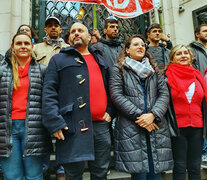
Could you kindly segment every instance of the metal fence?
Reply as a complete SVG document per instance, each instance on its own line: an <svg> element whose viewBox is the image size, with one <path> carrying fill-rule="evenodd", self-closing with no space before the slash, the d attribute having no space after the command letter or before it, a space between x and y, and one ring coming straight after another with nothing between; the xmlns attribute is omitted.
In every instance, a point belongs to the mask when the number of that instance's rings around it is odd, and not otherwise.
<svg viewBox="0 0 207 180"><path fill-rule="evenodd" d="M70 27L73 22L78 19L82 21L88 28L90 33L94 27L98 26L97 27L101 33L103 33L104 25L104 20L110 15L106 8L102 5L93 5L89 4L77 3L65 1L38 0L33 0L32 7L33 14L32 19L32 26L37 32L40 40L45 36L44 29L44 22L47 16L55 16L59 18L61 22L61 26L63 30L62 37ZM149 25L149 14L147 13L142 15L135 18L125 19L119 19L120 36L125 39L129 36L133 34L140 34L144 35L145 28Z"/></svg>

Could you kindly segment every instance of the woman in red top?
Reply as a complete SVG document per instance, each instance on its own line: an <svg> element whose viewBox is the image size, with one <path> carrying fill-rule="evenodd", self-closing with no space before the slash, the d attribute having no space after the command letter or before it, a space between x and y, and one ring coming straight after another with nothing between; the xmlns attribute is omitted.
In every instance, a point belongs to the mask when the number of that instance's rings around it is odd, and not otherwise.
<svg viewBox="0 0 207 180"><path fill-rule="evenodd" d="M170 63L166 71L166 75L168 79L168 84L171 90L171 93L174 111L175 111L176 121L178 127L179 135L175 137L172 137L172 145L174 162L173 177L174 180L185 180L186 168L188 172L188 180L197 180L201 179L200 170L202 149L203 143L203 134L205 135L204 127L205 123L203 114L202 109L202 105L207 98L207 94L205 82L200 72L192 67L192 63L193 57L192 53L189 48L183 45L177 45L171 50L170 55Z"/></svg>
<svg viewBox="0 0 207 180"><path fill-rule="evenodd" d="M43 180L42 169L43 166L42 161L42 155L48 153L49 138L42 124L42 89L44 76L46 68L45 66L38 64L35 61L31 56L33 46L31 37L26 33L18 33L13 38L11 46L12 51L11 56L6 56L0 67L0 162L5 180Z"/></svg>

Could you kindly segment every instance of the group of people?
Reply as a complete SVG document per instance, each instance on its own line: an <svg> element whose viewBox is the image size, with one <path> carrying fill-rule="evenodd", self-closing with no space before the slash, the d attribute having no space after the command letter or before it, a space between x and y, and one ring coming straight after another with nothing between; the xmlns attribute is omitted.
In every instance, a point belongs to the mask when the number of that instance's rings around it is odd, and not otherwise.
<svg viewBox="0 0 207 180"><path fill-rule="evenodd" d="M197 180L201 179L200 169L207 124L206 117L207 86L204 77L207 66L207 24L198 27L195 32L197 40L189 45L177 45L173 47L168 37L162 33L162 29L159 24L151 24L146 31L146 39L141 35L133 35L124 42L119 37L118 20L113 16L105 19L104 35L100 36L99 31L94 28L93 33L97 41L90 45L91 36L86 26L80 22L75 22L68 31L64 39L59 36L62 31L58 17L48 17L45 22L45 36L42 43L34 44L39 40L29 25L21 25L14 37L10 48L1 62L0 71L0 157L0 163L5 180L43 180L43 171L48 171L50 155L52 149L51 136L56 138L55 148L56 158L57 179L82 180L86 160L88 164L91 180L106 180L109 169L111 145L113 139L114 160L115 170L131 173L131 180L162 180L161 173L168 170L173 170L173 180L184 180L188 171L188 180Z"/></svg>

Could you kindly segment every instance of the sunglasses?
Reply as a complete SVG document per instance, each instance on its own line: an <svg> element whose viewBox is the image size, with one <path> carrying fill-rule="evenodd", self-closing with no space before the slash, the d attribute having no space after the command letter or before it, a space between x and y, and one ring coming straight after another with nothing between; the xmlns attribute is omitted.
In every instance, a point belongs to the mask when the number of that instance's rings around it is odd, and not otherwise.
<svg viewBox="0 0 207 180"><path fill-rule="evenodd" d="M23 31L29 32L31 30L28 28L20 28L20 32L25 32Z"/></svg>

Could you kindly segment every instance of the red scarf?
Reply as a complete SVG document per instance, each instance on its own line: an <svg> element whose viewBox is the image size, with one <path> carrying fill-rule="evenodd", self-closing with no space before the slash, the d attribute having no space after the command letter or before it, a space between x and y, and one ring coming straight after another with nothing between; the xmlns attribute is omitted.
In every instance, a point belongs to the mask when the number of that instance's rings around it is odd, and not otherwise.
<svg viewBox="0 0 207 180"><path fill-rule="evenodd" d="M178 91L181 96L187 92L189 87L195 80L196 79L199 81L203 89L205 98L207 102L207 89L205 81L201 73L196 69L191 66L187 66L178 64L170 64L167 68L166 74L168 78L168 82L171 88L176 89L176 91Z"/></svg>

